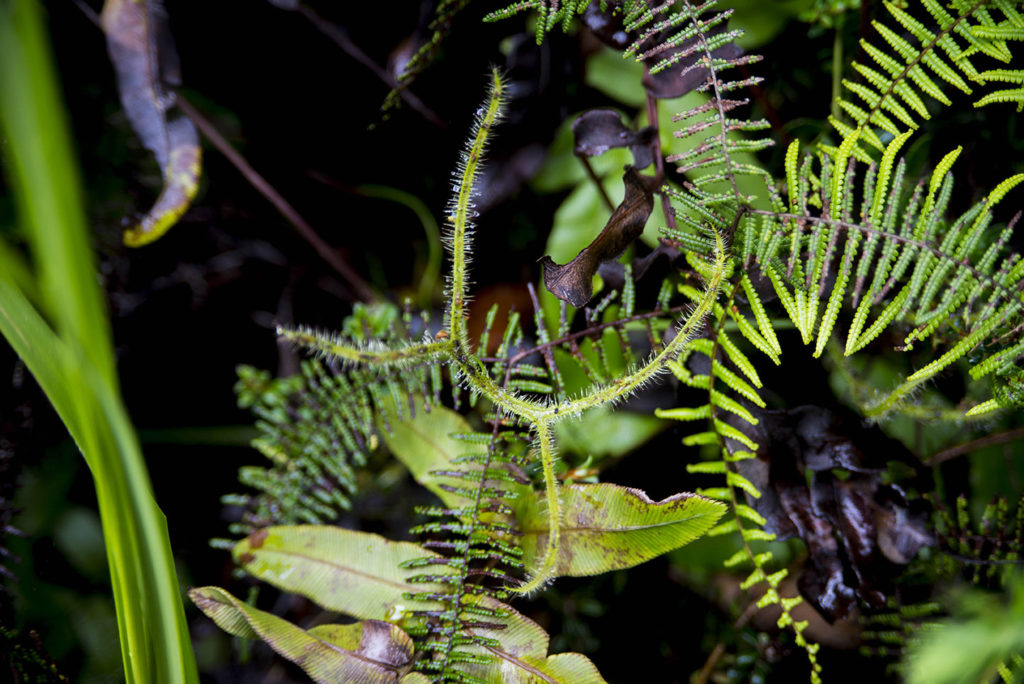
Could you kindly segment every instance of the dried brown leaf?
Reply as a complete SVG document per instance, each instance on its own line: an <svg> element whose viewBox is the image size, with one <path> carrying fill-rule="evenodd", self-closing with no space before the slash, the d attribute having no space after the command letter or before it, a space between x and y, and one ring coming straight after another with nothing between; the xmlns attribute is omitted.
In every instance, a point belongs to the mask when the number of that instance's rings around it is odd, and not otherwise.
<svg viewBox="0 0 1024 684"><path fill-rule="evenodd" d="M197 191L201 160L198 134L192 122L174 107L173 87L180 84L178 59L167 25L167 18L162 6L153 0L106 0L100 19L107 39L108 52L115 69L120 98L130 124L144 146L154 154L163 176L163 188L154 205L137 224L125 231L124 242L129 246L142 246L159 238L175 223L189 206Z"/></svg>
<svg viewBox="0 0 1024 684"><path fill-rule="evenodd" d="M802 594L829 620L846 617L858 601L877 607L883 605L898 565L907 564L922 547L934 543L919 501L911 501L897 484L882 481L889 461L911 461L904 448L876 428L820 407L804 406L782 411L764 411L751 407L759 421L757 428L740 424L760 446L755 459L738 462L739 470L763 495L750 503L766 520L765 529L781 538L799 537L807 544L808 560L798 582Z"/></svg>
<svg viewBox="0 0 1024 684"><path fill-rule="evenodd" d="M588 157L600 155L612 148L621 147L630 147L636 168L641 169L646 168L654 161L651 146L656 130L650 126L635 132L622 122L619 112L608 109L595 109L583 113L573 122L572 129L575 141L574 148L575 154Z"/></svg>
<svg viewBox="0 0 1024 684"><path fill-rule="evenodd" d="M609 219L601 233L569 263L562 265L557 264L548 256L542 257L539 262L543 265L545 286L557 297L579 309L592 298L592 278L602 262L616 258L635 240L640 236L653 209L653 193L658 186L658 178L642 175L632 167L627 167L623 177L625 188L624 198Z"/></svg>

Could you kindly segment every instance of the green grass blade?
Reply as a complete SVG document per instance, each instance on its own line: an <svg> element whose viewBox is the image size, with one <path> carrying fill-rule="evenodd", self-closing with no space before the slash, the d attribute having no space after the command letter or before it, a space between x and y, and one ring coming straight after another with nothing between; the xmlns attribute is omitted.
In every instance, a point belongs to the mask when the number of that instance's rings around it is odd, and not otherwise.
<svg viewBox="0 0 1024 684"><path fill-rule="evenodd" d="M90 250L77 175L38 3L30 0L0 0L0 131L6 140L5 165L23 230L29 241L39 289L31 292L41 305L42 313L25 297L26 273L8 248L0 249L0 330L36 377L88 462L95 482L109 563L126 676L128 682L197 682L198 678L178 588L165 520L155 502L139 445L120 395L108 322Z"/></svg>

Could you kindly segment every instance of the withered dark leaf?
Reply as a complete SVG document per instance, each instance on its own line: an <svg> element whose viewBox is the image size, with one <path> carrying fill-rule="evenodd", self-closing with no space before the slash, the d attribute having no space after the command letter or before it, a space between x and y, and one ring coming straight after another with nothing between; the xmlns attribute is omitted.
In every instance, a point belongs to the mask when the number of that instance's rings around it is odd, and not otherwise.
<svg viewBox="0 0 1024 684"><path fill-rule="evenodd" d="M606 44L618 50L624 50L631 42L631 38L623 28L621 8L615 6L620 3L611 2L604 12L600 8L600 3L590 3L586 9L582 21L584 25L598 38Z"/></svg>
<svg viewBox="0 0 1024 684"><path fill-rule="evenodd" d="M652 126L636 131L626 126L622 121L619 113L609 109L593 109L582 114L573 122L572 129L574 136L574 151L577 155L590 157L600 155L612 148L621 147L630 147L634 160L634 166L639 169L646 168L654 161L651 146L656 131Z"/></svg>
<svg viewBox="0 0 1024 684"><path fill-rule="evenodd" d="M765 529L778 535L780 539L797 536L807 544L808 560L798 582L802 594L828 619L844 618L857 600L876 607L883 605L897 564L907 564L922 546L934 543L920 500L910 501L897 484L882 481L889 461L911 462L907 450L874 427L865 426L858 420L820 407L804 406L782 411L765 411L749 406L759 421L756 427L737 421L732 422L760 445L755 459L737 462L738 470L758 488L763 497L748 501L767 521Z"/></svg>
<svg viewBox="0 0 1024 684"><path fill-rule="evenodd" d="M599 235L570 262L559 266L547 255L538 260L543 265L545 285L553 295L577 308L583 307L592 297L592 278L602 262L616 258L636 239L640 236L653 209L653 192L658 188L658 180L654 177L642 175L632 167L627 167L623 177L625 188L624 198L612 215Z"/></svg>
<svg viewBox="0 0 1024 684"><path fill-rule="evenodd" d="M153 153L163 176L163 188L154 205L136 225L124 232L124 243L130 246L143 246L161 237L187 209L197 191L201 157L198 134L192 122L175 108L172 87L180 84L178 60L162 5L154 0L106 0L101 16L101 24L106 36L109 55L114 66L120 98L129 122L145 148Z"/></svg>

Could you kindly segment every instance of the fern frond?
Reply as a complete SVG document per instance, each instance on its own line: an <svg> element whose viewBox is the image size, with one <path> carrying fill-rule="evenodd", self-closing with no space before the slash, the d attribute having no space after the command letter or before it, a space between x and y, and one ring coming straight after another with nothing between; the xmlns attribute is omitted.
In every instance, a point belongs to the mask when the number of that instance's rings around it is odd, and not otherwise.
<svg viewBox="0 0 1024 684"><path fill-rule="evenodd" d="M374 414L391 414L392 419L402 419L415 409L407 397L421 396L428 405L436 394L424 391L429 387L429 374L423 369L389 372L331 369L316 359L301 363L301 375L271 380L268 373L241 365L236 390L241 406L250 408L257 417L256 427L260 434L251 444L272 463L267 467L247 466L239 470L239 483L256 490L255 494L225 495L224 505L241 507L240 519L228 527L232 535L244 536L269 525L329 524L351 507L351 498L356 492L355 468L363 465L379 443L374 430Z"/></svg>
<svg viewBox="0 0 1024 684"><path fill-rule="evenodd" d="M733 10L714 11L714 0L696 6L687 1L677 10L674 3L662 3L637 17L627 27L638 36L624 53L650 65L660 54L665 56L649 68L652 73L671 68L685 59L687 65L681 71L681 75L697 69L706 70L708 75L696 90L708 97L707 101L674 116L672 121L685 122L684 127L672 133L677 138L697 137L699 141L686 151L671 155L666 159L677 164L678 170L688 176L687 188L698 204L710 207L734 202L733 211L755 199L742 191L738 182L739 176L753 176L770 184L768 174L758 166L741 160L740 156L768 148L774 142L766 138L739 138L736 133L761 131L770 127L766 120L749 120L734 117L729 114L749 100L731 98L727 94L760 82L759 76L730 81L724 75L728 70L760 61L760 56L752 54L725 58L722 48L732 43L743 32L723 29Z"/></svg>
<svg viewBox="0 0 1024 684"><path fill-rule="evenodd" d="M1016 175L999 184L985 199L954 220L947 219L946 211L953 189L952 167L961 149L953 150L939 162L927 183L918 183L908 195L903 180L905 165L895 157L911 133L906 131L888 144L878 165L870 164L865 172L859 171L849 137L834 154L819 156L821 211L818 216L803 193L815 184L809 155L797 171L798 144L791 145L786 157L789 213L753 209L749 212L764 219L760 223L740 222L736 243L751 246L743 260L761 267L806 345L814 342L814 356L822 355L847 303L852 303L853 313L846 336L845 355L856 353L897 323L912 326L901 348L905 350L954 324L963 334L956 342L867 409L872 416L890 411L918 387L984 342L990 342L1009 330L1021 313L1024 276L1018 256L1005 254L1014 222L992 235L989 229L995 205L1012 189L1024 181L1024 175ZM1001 356L983 369L1006 368L1021 355L1015 340L987 351ZM860 216L856 221L852 215L856 188L860 188ZM764 344L763 336L750 334L740 322L744 334L755 346ZM841 174L836 163L846 165Z"/></svg>
<svg viewBox="0 0 1024 684"><path fill-rule="evenodd" d="M1018 13L1007 3L995 4L1004 18L993 26L990 15L992 3L981 1L953 3L955 12L951 14L936 0L922 0L924 22L898 3L886 2L885 6L896 29L880 21L871 22L882 41L875 44L863 38L859 43L872 63L851 65L864 81L843 80L844 87L857 101L841 97L838 104L849 120L830 116L830 121L847 144L853 143L849 152L861 162L869 163L873 156L863 144L883 153L885 136L898 137L917 128L922 120L930 119L925 99L935 100L948 107L952 102L938 83L943 82L966 94L972 94L971 81L981 84L991 81L1019 82L1017 72L1001 70L977 71L971 60L979 54L1005 63L1011 56L1005 40L1020 40L1022 31L1016 24ZM976 107L998 101L1021 101L1019 91L1000 91L987 94L976 102ZM824 147L829 154L837 155L836 148Z"/></svg>
<svg viewBox="0 0 1024 684"><path fill-rule="evenodd" d="M509 18L527 10L533 10L536 14L536 41L538 45L542 44L545 35L560 24L563 31L568 31L571 25L573 17L583 13L593 0L522 0L487 14L484 18L485 23ZM643 4L641 0L626 0L626 8ZM601 0L602 9L604 9L606 0Z"/></svg>
<svg viewBox="0 0 1024 684"><path fill-rule="evenodd" d="M434 15L427 28L430 34L426 41L421 45L404 66L397 76L397 86L388 93L381 107L381 112L386 113L398 105L405 90L409 88L414 81L432 62L440 49L442 43L449 33L455 17L470 4L470 0L440 0L434 9Z"/></svg>
<svg viewBox="0 0 1024 684"><path fill-rule="evenodd" d="M778 605L781 610L778 627L792 629L797 643L806 650L811 666L811 680L818 683L821 667L816 658L817 645L809 643L803 635L807 621L794 621L791 610L800 602L800 597L782 598L777 591L788 571L784 568L772 573L766 570L772 560L771 552L755 552L750 543L775 540L775 535L764 530L765 518L740 498L745 495L749 501L760 498L762 492L735 466L738 462L754 458L759 446L744 431L757 425L758 421L744 402L763 408L764 403L751 385L740 377L740 372L757 386L761 384L752 365L725 329L726 321L738 322L747 320L735 304L738 292L742 289L762 330L771 330L771 324L748 276L743 273L732 286L722 304L716 304L707 336L694 342L688 357L669 365L677 378L688 385L706 391L707 403L696 408L682 407L655 411L659 417L686 421L706 420L710 429L684 438L683 443L690 446L707 445L715 447L719 459L687 464L687 472L714 475L724 478L726 487L700 488L697 493L729 503L733 516L708 531L709 536L739 534L742 548L726 561L727 568L748 564L753 568L739 586L746 591L761 583L766 587L756 606ZM738 325L739 331L754 347L777 362L781 348L748 323ZM740 397L735 399L726 393L731 389ZM705 372L691 371L690 367L709 370ZM716 381L721 381L725 386L718 390ZM730 363L739 373L729 368Z"/></svg>
<svg viewBox="0 0 1024 684"><path fill-rule="evenodd" d="M507 598L506 586L514 581L511 573L523 571L522 552L516 542L511 504L527 481L512 454L524 451L529 438L516 430L503 430L501 416L494 416L492 432L453 435L471 447L471 451L459 458L461 468L434 472L434 476L467 483L465 487L445 486L446 491L467 501L466 505L457 507L420 507L417 512L435 519L413 529L414 533L427 536L422 546L444 554L444 564L455 571L440 576L429 572L410 578L411 583L444 584L445 591L409 596L442 603L443 610L419 612L428 625L422 634L422 648L429 656L418 662L418 668L437 681L473 681L473 675L465 670L466 664L489 662L489 657L470 650L473 646L494 646L504 626L501 615L482 606L478 597ZM425 558L425 562L411 561L406 566L429 568L435 558Z"/></svg>
<svg viewBox="0 0 1024 684"><path fill-rule="evenodd" d="M944 570L950 574L958 574L974 583L991 588L1005 587L1015 572L1015 568L1021 561L1022 544L1024 544L1024 499L1019 499L1014 507L1005 497L995 497L983 510L980 516L972 515L966 498L958 495L953 512L939 500L935 506L936 527L940 549L945 553L947 562Z"/></svg>

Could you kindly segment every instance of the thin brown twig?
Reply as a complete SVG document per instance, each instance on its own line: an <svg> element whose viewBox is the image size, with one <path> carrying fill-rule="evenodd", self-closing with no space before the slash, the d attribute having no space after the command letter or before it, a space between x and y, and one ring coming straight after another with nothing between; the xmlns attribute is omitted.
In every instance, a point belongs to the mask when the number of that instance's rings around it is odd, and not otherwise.
<svg viewBox="0 0 1024 684"><path fill-rule="evenodd" d="M581 162L591 180L592 180L605 204L610 211L614 212L616 208L614 204L606 192L601 181L586 156L580 155L576 156Z"/></svg>
<svg viewBox="0 0 1024 684"><path fill-rule="evenodd" d="M663 183L665 178L664 157L661 142L659 126L658 106L657 99L649 92L645 91L645 104L648 123L654 130L652 144L657 176ZM670 199L665 192L659 193L663 211L668 227L673 234L679 232L675 218L675 212L671 205ZM645 73L649 73L649 68L645 65Z"/></svg>
<svg viewBox="0 0 1024 684"><path fill-rule="evenodd" d="M983 437L954 446L937 453L925 462L932 466L988 446L1008 443L1020 439L1024 439L1024 427L1019 427L1007 431Z"/></svg>
<svg viewBox="0 0 1024 684"><path fill-rule="evenodd" d="M320 256L338 272L361 300L380 300L380 295L340 257L336 250L325 242L312 227L285 198L250 165L245 159L185 97L178 93L176 103L203 134L232 164L260 194L264 196L297 231L302 238L313 247Z"/></svg>
<svg viewBox="0 0 1024 684"><path fill-rule="evenodd" d="M329 264L345 279L351 289L363 300L380 300L380 295L364 280L321 238L307 221L257 172L248 163L202 114L179 92L176 96L175 103L218 150L227 158L255 189L263 195L316 251ZM91 22L100 27L98 14L82 0L74 0L75 4Z"/></svg>
<svg viewBox="0 0 1024 684"><path fill-rule="evenodd" d="M567 342L571 342L584 337L591 336L598 332L610 327L622 326L632 322L667 316L689 309L691 305L687 304L635 315L627 318L591 326L585 329L518 352L507 360L508 366L513 366L532 354L541 352ZM495 357L481 357L480 360L485 363L491 363L506 362L506 360Z"/></svg>
<svg viewBox="0 0 1024 684"><path fill-rule="evenodd" d="M694 684L706 684L726 649L724 642L719 640L709 654L701 670L694 679ZM751 601L746 608L733 625L733 632L738 631L744 627L753 617L757 613L759 609L756 601Z"/></svg>
<svg viewBox="0 0 1024 684"><path fill-rule="evenodd" d="M359 46L354 43L348 33L344 28L322 18L311 8L303 3L298 3L296 9L301 14L319 31L338 45L344 52L371 71L390 88L399 94L401 98L428 121L442 130L446 130L448 126L440 117L405 86L401 86L391 74L381 67L362 50Z"/></svg>

